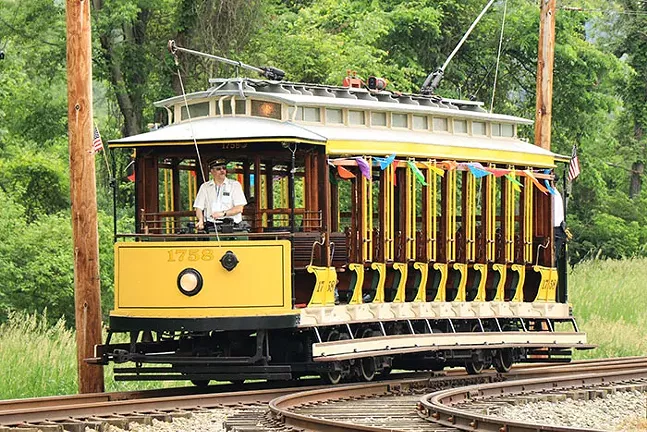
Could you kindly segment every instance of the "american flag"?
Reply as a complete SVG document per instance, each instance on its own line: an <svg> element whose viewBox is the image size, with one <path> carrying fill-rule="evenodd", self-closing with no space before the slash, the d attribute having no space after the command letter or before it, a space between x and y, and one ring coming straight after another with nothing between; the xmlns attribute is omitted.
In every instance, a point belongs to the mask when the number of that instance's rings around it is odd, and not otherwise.
<svg viewBox="0 0 647 432"><path fill-rule="evenodd" d="M94 153L96 153L104 149L103 144L98 128L95 125L94 129L93 142L93 149Z"/></svg>
<svg viewBox="0 0 647 432"><path fill-rule="evenodd" d="M573 145L573 149L568 170L567 179L568 181L572 181L579 176L580 172L580 168L579 161L577 154L577 147Z"/></svg>

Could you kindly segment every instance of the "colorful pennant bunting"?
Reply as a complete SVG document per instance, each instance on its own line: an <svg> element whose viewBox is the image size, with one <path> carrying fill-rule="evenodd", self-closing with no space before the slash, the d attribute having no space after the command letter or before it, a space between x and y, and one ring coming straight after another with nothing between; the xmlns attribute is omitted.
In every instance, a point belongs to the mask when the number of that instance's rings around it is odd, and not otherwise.
<svg viewBox="0 0 647 432"><path fill-rule="evenodd" d="M544 194L548 194L548 189L543 186L538 180L532 172L533 171L527 170L522 171L525 173L527 177L529 177L539 190L543 192Z"/></svg>
<svg viewBox="0 0 647 432"><path fill-rule="evenodd" d="M422 184L422 185L427 186L424 176L417 166L416 166L414 161L408 160L410 161L407 161L409 167L412 171L417 180Z"/></svg>
<svg viewBox="0 0 647 432"><path fill-rule="evenodd" d="M478 179L486 176L492 174L491 172L487 170L479 163L466 163L465 165L473 176Z"/></svg>
<svg viewBox="0 0 647 432"><path fill-rule="evenodd" d="M488 167L489 168L484 168L493 174L496 178L499 178L511 172L509 171L511 170L505 169L492 168Z"/></svg>
<svg viewBox="0 0 647 432"><path fill-rule="evenodd" d="M374 163L378 164L381 170L384 170L395 161L396 154L392 154L392 155L385 157L373 157L373 159Z"/></svg>
<svg viewBox="0 0 647 432"><path fill-rule="evenodd" d="M514 190L520 192L523 185L517 180L516 179L516 175L514 170L512 170L507 174L505 174L505 176L510 182L511 183Z"/></svg>
<svg viewBox="0 0 647 432"><path fill-rule="evenodd" d="M551 185L549 180L548 179L544 179L544 183L548 191L551 195L555 195L558 193L557 192ZM544 174L551 174L551 170L549 169L545 169L544 172Z"/></svg>
<svg viewBox="0 0 647 432"><path fill-rule="evenodd" d="M443 161L436 164L443 167L444 167L446 171L452 171L457 169L458 164L456 161L452 161L450 160L448 161Z"/></svg>
<svg viewBox="0 0 647 432"><path fill-rule="evenodd" d="M338 165L337 168L338 175L343 179L351 179L356 177L352 172L340 165Z"/></svg>
<svg viewBox="0 0 647 432"><path fill-rule="evenodd" d="M363 176L370 180L371 178L371 170L370 166L366 160L361 157L356 157L354 158Z"/></svg>
<svg viewBox="0 0 647 432"><path fill-rule="evenodd" d="M445 171L442 169L437 167L437 166L429 164L428 166L431 171L442 177L444 176Z"/></svg>

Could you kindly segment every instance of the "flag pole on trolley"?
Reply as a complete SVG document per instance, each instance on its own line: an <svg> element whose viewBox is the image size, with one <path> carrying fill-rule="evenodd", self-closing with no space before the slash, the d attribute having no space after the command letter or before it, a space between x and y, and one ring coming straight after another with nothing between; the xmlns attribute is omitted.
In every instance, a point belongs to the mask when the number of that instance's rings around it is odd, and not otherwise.
<svg viewBox="0 0 647 432"><path fill-rule="evenodd" d="M104 147L100 133L97 125L95 123L94 127L93 138L93 143L92 152L95 154L103 150L104 150ZM103 155L109 175L110 180L113 178L107 157L106 153L107 152L103 151Z"/></svg>
<svg viewBox="0 0 647 432"><path fill-rule="evenodd" d="M571 182L577 178L580 174L580 170L579 159L577 153L577 146L574 145L572 151L571 157L568 169L567 176L568 181Z"/></svg>
<svg viewBox="0 0 647 432"><path fill-rule="evenodd" d="M568 167L565 170L565 174L563 178L563 185L565 193L564 201L565 211L567 211L568 204L569 198L572 193L572 187L573 181L580 175L581 169L580 171L579 159L577 153L577 146L573 145L571 156Z"/></svg>

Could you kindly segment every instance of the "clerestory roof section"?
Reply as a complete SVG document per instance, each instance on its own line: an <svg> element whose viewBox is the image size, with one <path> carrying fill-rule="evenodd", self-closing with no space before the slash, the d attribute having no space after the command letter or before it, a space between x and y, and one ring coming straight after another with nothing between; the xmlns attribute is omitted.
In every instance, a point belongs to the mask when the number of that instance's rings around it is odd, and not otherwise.
<svg viewBox="0 0 647 432"><path fill-rule="evenodd" d="M247 78L234 78L230 79L210 79L212 87L207 90L186 95L186 102L230 96L242 99L249 97L261 100L273 101L289 105L328 108L346 108L364 110L416 113L423 114L436 114L451 117L483 120L487 119L516 124L533 124L531 120L513 116L489 113L482 108L483 103L479 101L448 99L435 95L408 94L389 91L374 91L366 89L302 83L269 81ZM185 96L177 96L154 103L158 107L163 107L169 110L185 103Z"/></svg>

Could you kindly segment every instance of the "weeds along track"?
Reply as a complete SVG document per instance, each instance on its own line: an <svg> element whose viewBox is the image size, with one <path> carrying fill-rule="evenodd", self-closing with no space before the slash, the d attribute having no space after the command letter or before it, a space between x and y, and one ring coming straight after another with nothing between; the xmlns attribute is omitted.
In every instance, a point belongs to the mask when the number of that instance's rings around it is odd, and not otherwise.
<svg viewBox="0 0 647 432"><path fill-rule="evenodd" d="M507 374L486 373L479 375L467 375L461 370L452 370L442 374L419 373L393 374L388 380L367 384L324 387L316 380L285 383L250 383L242 386L218 385L202 389L193 387L0 401L0 432L9 430L54 432L63 431L85 431L86 427L104 431L106 424L128 429L130 423L152 424L154 420L170 421L178 418L207 416L212 412L221 412L219 421L224 429L232 432L289 430L304 428L312 430L426 430L448 431L457 430L461 425L432 424L428 421L436 411L428 407L428 416L420 416L419 400L429 393L469 386L473 389L496 385L502 380L539 379L548 375L553 377L600 372L609 375L630 369L647 369L647 358L626 358L597 361L586 361L563 365L516 367ZM450 404L444 406L449 409L458 408Z"/></svg>

